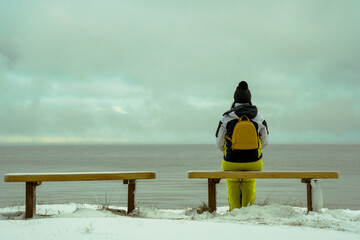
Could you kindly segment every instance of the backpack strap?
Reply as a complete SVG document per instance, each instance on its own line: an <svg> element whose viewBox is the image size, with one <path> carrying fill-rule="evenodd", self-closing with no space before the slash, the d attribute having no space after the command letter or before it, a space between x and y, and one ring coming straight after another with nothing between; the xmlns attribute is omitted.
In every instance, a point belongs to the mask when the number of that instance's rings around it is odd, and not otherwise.
<svg viewBox="0 0 360 240"><path fill-rule="evenodd" d="M237 120L240 121L250 121L249 117L245 115L243 115ZM243 120L243 118L246 118L246 120Z"/></svg>

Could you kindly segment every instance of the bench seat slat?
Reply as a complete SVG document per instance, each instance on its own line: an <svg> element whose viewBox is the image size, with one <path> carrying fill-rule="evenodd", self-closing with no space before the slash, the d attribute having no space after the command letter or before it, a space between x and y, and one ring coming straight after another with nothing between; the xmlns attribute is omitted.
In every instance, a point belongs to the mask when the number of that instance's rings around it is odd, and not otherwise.
<svg viewBox="0 0 360 240"><path fill-rule="evenodd" d="M216 179L231 178L240 178L238 179L245 178L279 178L290 179L294 178L313 179L334 178L338 178L339 176L338 172L322 171L188 171L188 178L212 178Z"/></svg>
<svg viewBox="0 0 360 240"><path fill-rule="evenodd" d="M80 173L73 172L70 173L11 173L5 175L5 182L31 182L54 181L84 181L107 180L121 180L142 179L156 179L156 172L78 172Z"/></svg>

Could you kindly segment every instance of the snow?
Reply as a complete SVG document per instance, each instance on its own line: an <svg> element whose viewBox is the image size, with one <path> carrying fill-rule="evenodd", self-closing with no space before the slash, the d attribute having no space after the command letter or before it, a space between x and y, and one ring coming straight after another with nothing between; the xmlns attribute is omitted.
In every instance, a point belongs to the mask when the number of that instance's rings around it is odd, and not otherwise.
<svg viewBox="0 0 360 240"><path fill-rule="evenodd" d="M323 208L316 212L307 213L306 208L301 208L275 204L262 206L254 205L246 208L236 209L229 213L226 207L221 207L213 214L206 212L200 214L194 209L179 209L175 210L146 207L138 207L131 216L120 215L106 210L100 210L101 206L96 205L68 203L70 204L37 205L37 216L30 220L23 220L24 206L7 207L0 210L0 239L116 239L129 239L136 240L145 238L149 240L172 239L204 239L208 240L233 239L292 239L296 240L311 239L325 239L330 240L335 239L360 240L360 210L350 210L338 209L332 210ZM125 210L126 208L111 206L110 209L117 210Z"/></svg>

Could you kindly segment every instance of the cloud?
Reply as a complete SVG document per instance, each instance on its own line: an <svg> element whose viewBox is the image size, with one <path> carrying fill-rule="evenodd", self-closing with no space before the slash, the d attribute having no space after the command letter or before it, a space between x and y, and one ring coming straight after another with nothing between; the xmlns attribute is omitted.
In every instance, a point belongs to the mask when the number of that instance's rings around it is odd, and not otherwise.
<svg viewBox="0 0 360 240"><path fill-rule="evenodd" d="M328 135L337 136L344 135L352 129L360 132L354 121L359 119L360 57L360 32L355 23L359 21L359 1L315 1L284 2L272 1L227 1L221 4L217 1L98 1L15 1L1 1L0 7L0 136L27 136L75 139L126 139L130 141L212 142L214 129L222 113L228 109L232 102L233 91L239 81L244 80L248 81L253 97L253 101L268 120L274 141L283 141L285 135L296 138L301 131L315 132L308 138L315 138L318 131L326 133L321 141L326 139ZM334 116L334 108L339 115Z"/></svg>
<svg viewBox="0 0 360 240"><path fill-rule="evenodd" d="M127 114L127 111L123 110L122 108L117 106L114 106L112 107L113 111L114 111L121 114Z"/></svg>

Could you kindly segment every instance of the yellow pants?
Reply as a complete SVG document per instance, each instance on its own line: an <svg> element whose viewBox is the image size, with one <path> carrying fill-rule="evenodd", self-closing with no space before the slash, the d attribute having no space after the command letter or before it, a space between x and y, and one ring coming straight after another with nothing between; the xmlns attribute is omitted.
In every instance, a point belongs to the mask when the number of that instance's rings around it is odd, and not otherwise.
<svg viewBox="0 0 360 240"><path fill-rule="evenodd" d="M246 206L254 204L255 200L255 191L256 179L226 179L227 187L228 199L231 212L235 208L247 207ZM262 159L255 162L245 163L240 163L228 162L224 160L222 162L222 169L225 171L261 171L263 167Z"/></svg>

